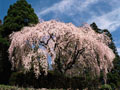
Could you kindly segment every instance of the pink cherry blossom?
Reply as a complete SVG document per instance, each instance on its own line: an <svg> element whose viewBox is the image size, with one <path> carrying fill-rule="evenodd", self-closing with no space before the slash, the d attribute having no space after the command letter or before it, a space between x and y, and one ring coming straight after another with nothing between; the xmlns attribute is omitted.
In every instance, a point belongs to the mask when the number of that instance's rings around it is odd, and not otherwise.
<svg viewBox="0 0 120 90"><path fill-rule="evenodd" d="M91 73L92 71L93 76L99 76L101 71L103 71L105 76L112 68L113 67L113 63L112 62L115 57L114 53L113 52L108 46L111 42L110 38L106 35L104 33L102 34L97 33L87 24L81 27L77 27L75 26L71 23L64 23L53 20L49 21L45 21L38 24L34 26L24 27L21 31L15 32L10 35L11 44L9 48L9 58L12 64L13 68L20 68L24 67L24 72L28 71L32 68L34 68L34 72L37 78L43 71L46 75L49 67L47 57L48 53L51 56L52 60L52 64L54 68L58 68L57 67L55 60L60 60L60 61L62 65L61 72L65 72L64 73L69 75L70 71L74 75L81 73L80 74L84 73L84 69L86 68L90 68Z"/></svg>

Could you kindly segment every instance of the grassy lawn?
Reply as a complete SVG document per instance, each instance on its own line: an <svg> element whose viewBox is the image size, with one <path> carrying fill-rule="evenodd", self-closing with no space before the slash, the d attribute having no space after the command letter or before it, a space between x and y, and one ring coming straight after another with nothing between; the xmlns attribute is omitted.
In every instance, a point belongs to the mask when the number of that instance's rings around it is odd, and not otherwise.
<svg viewBox="0 0 120 90"><path fill-rule="evenodd" d="M46 89L44 88L40 89L28 88L21 88L14 86L2 85L0 85L0 90L64 90L62 89Z"/></svg>

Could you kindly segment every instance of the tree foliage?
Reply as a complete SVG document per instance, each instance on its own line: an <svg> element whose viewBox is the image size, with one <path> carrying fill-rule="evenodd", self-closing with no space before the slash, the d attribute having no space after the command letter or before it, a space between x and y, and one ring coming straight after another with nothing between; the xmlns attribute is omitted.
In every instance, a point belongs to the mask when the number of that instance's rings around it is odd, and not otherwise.
<svg viewBox="0 0 120 90"><path fill-rule="evenodd" d="M102 30L98 28L98 27L94 21L91 25L90 23L90 25L94 31L98 33L102 33Z"/></svg>
<svg viewBox="0 0 120 90"><path fill-rule="evenodd" d="M3 36L7 36L8 35L14 31L19 31L22 27L27 26L30 24L34 24L38 23L38 18L34 12L34 10L31 6L31 5L26 2L26 0L17 0L17 2L12 5L11 4L8 10L7 14L8 15L4 17L4 21L3 26L4 27Z"/></svg>
<svg viewBox="0 0 120 90"><path fill-rule="evenodd" d="M4 38L1 36L1 35L0 33L0 83L4 84L2 83L7 84L9 82L9 78L11 73L11 63L9 61L8 56L8 52L7 51L9 46L9 42ZM0 30L1 28L0 32L2 29L2 26L0 26Z"/></svg>
<svg viewBox="0 0 120 90"><path fill-rule="evenodd" d="M1 19L0 21L0 83L5 84L7 84L9 80L11 73L11 63L9 62L8 55L9 57L8 52L9 44L8 35L12 33L14 31L19 31L22 27L27 26L30 24L36 24L38 22L38 18L36 14L35 15L34 10L31 6L31 5L26 2L26 0L17 0L17 2L12 5L11 4L9 10L8 8L7 16L4 17L3 25Z"/></svg>
<svg viewBox="0 0 120 90"><path fill-rule="evenodd" d="M2 20L0 20L0 25L2 22Z"/></svg>
<svg viewBox="0 0 120 90"><path fill-rule="evenodd" d="M106 43L108 43L112 40L108 39L107 40L101 39L97 39L101 37L106 38L103 34L98 34L91 29L90 26L78 28L71 24L67 24L51 20L52 21L42 22L44 23L39 23L35 26L31 27L26 27L20 31L18 32L12 33L10 36L11 43L9 49L9 56L12 63L13 68L15 68L21 71L25 72L29 72L32 68L34 73L37 78L41 77L41 75L48 75L48 54L51 58L53 69L55 72L68 77L69 78L78 77L80 76L84 78L83 82L84 81L90 81L85 84L87 84L91 86L94 80L97 84L94 83L94 85L98 85L97 81L99 81L99 77L102 70L104 75L103 77L105 81L106 79L106 74L111 70L113 63L112 65L112 60L113 60L115 56L111 49L108 47ZM87 28L88 32L84 32ZM88 35L90 33L93 35ZM107 63L108 64L103 64L103 63ZM108 55L110 54L111 56Z"/></svg>
<svg viewBox="0 0 120 90"><path fill-rule="evenodd" d="M105 84L101 86L100 90L112 90L111 86L107 84Z"/></svg>
<svg viewBox="0 0 120 90"><path fill-rule="evenodd" d="M108 44L109 48L111 48L113 51L115 55L115 58L113 62L114 66L115 67L111 70L112 71L107 74L107 84L108 82L109 86L110 84L113 90L118 89L120 88L120 58L117 51L116 47L114 43L114 41L110 32L108 32L110 31L106 29L100 30L94 22L92 25L91 23L91 26L95 31L99 33L99 32L103 33L108 36L111 40L111 43Z"/></svg>
<svg viewBox="0 0 120 90"><path fill-rule="evenodd" d="M112 49L116 56L118 56L118 53L116 47L114 43L114 41L112 37L112 34L106 29L105 28L102 32L106 34L111 40L112 41L108 46Z"/></svg>
<svg viewBox="0 0 120 90"><path fill-rule="evenodd" d="M95 22L94 22L90 25L93 30L98 33L102 34L103 33L109 37L111 41L111 44L110 42L108 46L110 46L108 47L112 49L116 56L117 54L118 56L118 53L115 45L113 40L112 35L109 31L110 30L105 29L101 30L103 29L99 29Z"/></svg>

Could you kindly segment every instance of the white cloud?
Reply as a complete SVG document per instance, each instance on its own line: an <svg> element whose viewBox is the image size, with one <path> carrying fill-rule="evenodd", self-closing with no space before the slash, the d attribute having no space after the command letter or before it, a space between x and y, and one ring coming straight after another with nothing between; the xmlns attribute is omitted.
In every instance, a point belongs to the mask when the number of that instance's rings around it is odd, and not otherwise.
<svg viewBox="0 0 120 90"><path fill-rule="evenodd" d="M120 48L117 48L118 53L120 56Z"/></svg>
<svg viewBox="0 0 120 90"><path fill-rule="evenodd" d="M108 4L113 8L115 9L116 8L120 7L120 0L110 0L112 1L108 0L103 0L110 3Z"/></svg>
<svg viewBox="0 0 120 90"><path fill-rule="evenodd" d="M43 10L37 14L39 16L44 15L52 11L53 12L57 11L62 12L63 12L68 9L69 9L72 4L74 1L75 0L62 0L61 2L54 4L54 5Z"/></svg>
<svg viewBox="0 0 120 90"><path fill-rule="evenodd" d="M82 20L88 22L89 23L96 22L99 28L103 29L107 29L111 32L115 31L119 26L120 28L120 1L118 0L110 0L112 1L106 0L60 0L60 2L56 3L49 7L43 9L43 7L41 11L37 12L38 17L42 18L45 15L49 14L50 12L54 12L53 17L57 17L58 18L62 16L59 14L63 14L63 13L67 15L68 17L70 14L72 20L72 24L73 23L77 25L80 25L80 23ZM107 10L101 9L102 5L101 3L101 6L98 6L97 11L93 9L96 8L96 4L94 7L94 4L98 3L98 5L100 1L101 2L105 3L105 5L108 5L110 9L109 9L106 14L105 11ZM117 48L119 53L120 56L120 48ZM85 15L88 15L89 19L87 18L86 17ZM77 16L74 15L77 14ZM98 15L99 12L99 17ZM88 21L86 20L87 19L88 19ZM92 9L91 7L92 5ZM85 16L85 18L83 17ZM104 6L103 7L104 9Z"/></svg>
<svg viewBox="0 0 120 90"><path fill-rule="evenodd" d="M118 39L113 42L117 45L119 45L120 44L120 40Z"/></svg>
<svg viewBox="0 0 120 90"><path fill-rule="evenodd" d="M79 12L85 11L89 8L88 7L92 5L93 4L97 3L99 0L84 0L86 1L82 0L84 1L80 0L76 0L75 5L76 10L81 11ZM77 11L77 13L78 13L78 12Z"/></svg>
<svg viewBox="0 0 120 90"><path fill-rule="evenodd" d="M79 26L81 19L80 20L82 14L83 17L84 17L84 13L86 15L87 12L90 16L89 15L90 19L87 22L89 23L96 22L99 27L99 28L103 29L107 29L111 31L109 32L112 32L116 30L120 25L120 8L117 7L117 9L113 7L117 6L119 5L112 5L115 4L117 0L113 0L110 2L108 2L108 0L105 1L103 0L100 2L108 3L111 7L109 8L112 8L112 11L107 13L107 15L104 11L103 9L103 13L101 10L99 10L96 12L94 12L94 8L93 10L90 10L90 7L95 4L99 2L99 0L61 0L61 1L52 5L52 6L42 10L43 11L41 11L37 13L38 17L42 18L45 15L49 14L51 12L55 13L53 15L54 18L60 18L61 16L61 14L66 14L68 16L73 16L73 17L71 17L73 21L73 23L78 24ZM101 11L102 16L97 16L97 14L95 14L99 12L100 13ZM80 15L79 19L78 17L74 17L74 15L76 15L76 13L79 17ZM86 21L86 18L85 18L81 18L85 20L83 21Z"/></svg>
<svg viewBox="0 0 120 90"><path fill-rule="evenodd" d="M98 1L100 0L84 0L86 1L82 0L62 0L61 2L54 4L54 5L43 10L36 14L39 16L39 17L47 14L50 12L55 12L53 13L59 12L57 13L59 16L59 13L63 13L68 14L69 12L69 15L73 15L77 13L79 13L87 9L88 7L89 6L97 2Z"/></svg>
<svg viewBox="0 0 120 90"><path fill-rule="evenodd" d="M98 17L93 15L93 16L89 21L88 19L88 23L96 22L96 23L99 27L99 28L103 29L107 29L111 31L109 32L111 32L115 31L119 26L120 28L120 8L118 8L108 13Z"/></svg>

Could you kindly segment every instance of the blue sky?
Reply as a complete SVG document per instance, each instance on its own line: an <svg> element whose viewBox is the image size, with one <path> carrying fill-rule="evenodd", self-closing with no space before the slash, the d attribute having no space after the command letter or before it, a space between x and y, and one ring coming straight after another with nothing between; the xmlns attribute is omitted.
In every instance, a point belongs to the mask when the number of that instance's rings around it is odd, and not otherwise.
<svg viewBox="0 0 120 90"><path fill-rule="evenodd" d="M46 20L56 19L57 20L64 22L71 22L75 25L77 26L81 26L84 23L88 23L90 24L95 21L99 28L103 29L107 29L112 33L114 41L117 47L119 53L120 55L120 0L27 0L29 4L30 3L31 4L39 18ZM17 1L15 0L0 0L0 19L4 20L3 19L3 17L7 14L7 10L8 10L10 4L12 4Z"/></svg>

